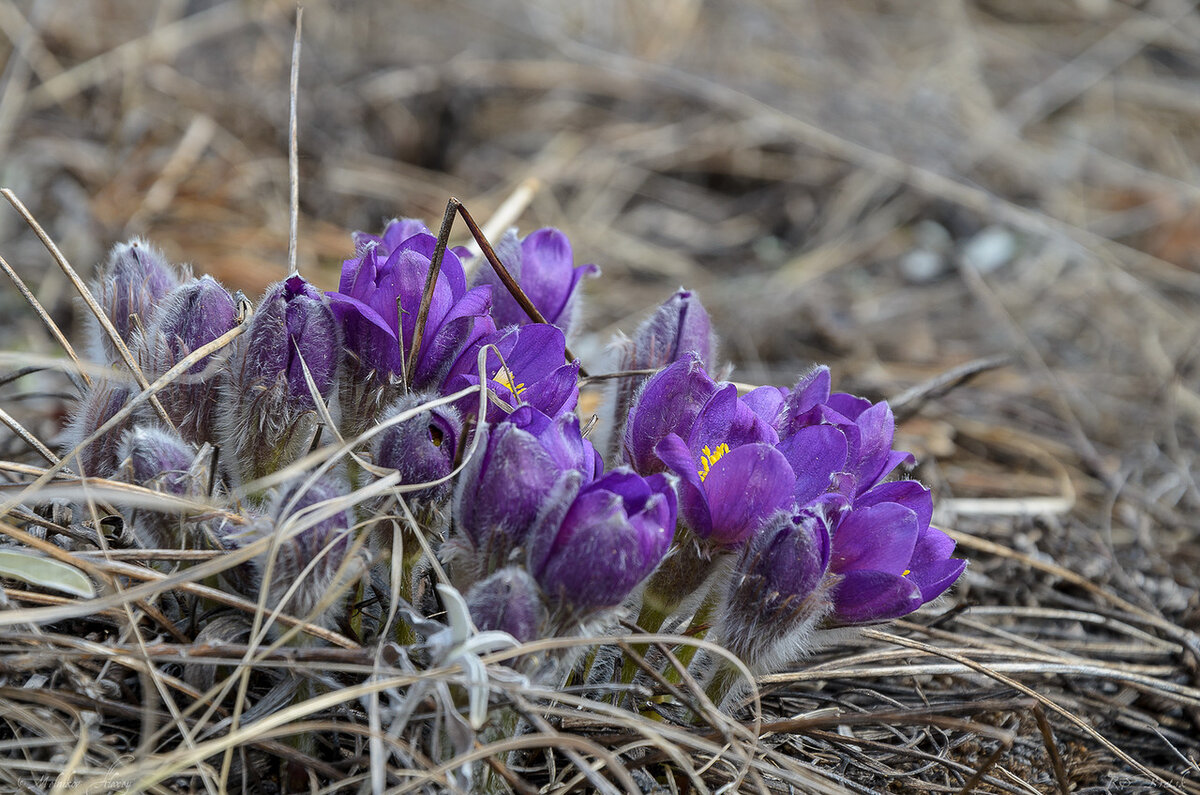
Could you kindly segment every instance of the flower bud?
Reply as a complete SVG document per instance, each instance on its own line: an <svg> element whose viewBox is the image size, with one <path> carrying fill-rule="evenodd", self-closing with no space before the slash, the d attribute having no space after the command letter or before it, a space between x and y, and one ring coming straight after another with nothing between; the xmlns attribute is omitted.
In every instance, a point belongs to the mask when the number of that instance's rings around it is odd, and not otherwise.
<svg viewBox="0 0 1200 795"><path fill-rule="evenodd" d="M202 494L205 485L201 473L193 470L198 452L173 432L155 425L138 425L123 436L118 454L122 462L123 478L129 482L166 494L181 496ZM182 516L176 512L143 507L132 511L130 522L142 545L147 548L176 549L193 547L196 534L181 522Z"/></svg>
<svg viewBox="0 0 1200 795"><path fill-rule="evenodd" d="M565 511L580 483L592 479L602 466L593 447L581 437L578 420L572 413L552 419L525 405L511 414L506 420L486 427L481 447L464 468L455 493L454 520L477 559L481 573L489 573L507 564L510 555L524 544L533 524L545 510Z"/></svg>
<svg viewBox="0 0 1200 795"><path fill-rule="evenodd" d="M829 533L824 519L817 513L780 512L741 549L723 594L714 636L757 673L771 672L811 651L813 632L831 609L826 577L830 556Z"/></svg>
<svg viewBox="0 0 1200 795"><path fill-rule="evenodd" d="M506 567L475 584L467 594L467 604L473 621L481 631L493 630L506 632L522 643L533 641L539 638L546 619L545 610L537 583L524 569L517 567Z"/></svg>
<svg viewBox="0 0 1200 795"><path fill-rule="evenodd" d="M658 370L692 355L705 370L710 369L716 342L708 314L694 293L680 289L639 326L632 338L619 337L617 371ZM648 376L621 378L615 381L613 400L613 444L619 443L637 392L648 381Z"/></svg>
<svg viewBox="0 0 1200 795"><path fill-rule="evenodd" d="M371 447L376 465L397 470L401 485L412 485L432 482L448 476L454 469L460 443L463 439L463 426L461 416L453 406L446 405L427 409L373 437ZM417 409L435 397L426 393L417 393L401 399L384 412L384 420ZM447 481L427 488L405 494L409 497L440 502L448 498L453 488L452 482Z"/></svg>
<svg viewBox="0 0 1200 795"><path fill-rule="evenodd" d="M120 423L95 440L76 451L77 447L121 410L132 397L130 387L103 379L97 379L82 395L74 414L63 434L62 440L63 458L71 458L77 452L79 473L89 477L107 478L117 470L121 460L118 451L120 441L133 422L132 414ZM68 466L75 468L75 461L68 461Z"/></svg>
<svg viewBox="0 0 1200 795"><path fill-rule="evenodd" d="M550 599L558 601L576 617L601 609L617 606L658 566L673 540L676 520L676 498L670 477L658 474L643 478L626 467L609 473L582 487L559 523L543 523L531 534L528 556L529 569Z"/></svg>
<svg viewBox="0 0 1200 795"><path fill-rule="evenodd" d="M259 583L266 579L268 608L272 609L281 604L285 613L328 626L336 622L344 605L344 599L330 596L341 591L360 575L364 564L360 558L351 558L353 515L349 509L331 504L348 494L350 488L339 473L327 473L308 486L308 474L300 476L297 483L281 490L273 502L270 511L273 523L257 526L246 536L234 538L244 545L254 541L264 532L278 534L281 538L272 564L265 553L255 558L254 565Z"/></svg>
<svg viewBox="0 0 1200 795"><path fill-rule="evenodd" d="M146 351L150 362L143 368L150 381L159 378L189 354L231 330L237 324L237 311L232 297L218 282L206 275L180 285L165 296L146 335ZM204 357L158 394L159 400L185 440L197 444L214 440L213 424L218 395L216 367L224 360L220 353Z"/></svg>
<svg viewBox="0 0 1200 795"><path fill-rule="evenodd" d="M546 228L535 231L518 242L515 230L507 231L495 248L501 262L548 324L556 326L568 337L571 333L580 296L579 287L583 278L599 276L599 268L592 264L575 267L571 245L566 235L556 229ZM529 324L534 322L502 283L489 263L480 263L475 283L491 285L493 299L492 316L498 328Z"/></svg>
<svg viewBox="0 0 1200 795"><path fill-rule="evenodd" d="M92 294L125 343L132 343L136 332L150 325L157 305L167 293L179 284L179 276L175 268L168 264L158 251L143 241L135 239L114 246L107 262L99 271L91 287ZM94 359L116 365L121 359L111 338L89 313L89 339Z"/></svg>
<svg viewBox="0 0 1200 795"><path fill-rule="evenodd" d="M223 386L225 412L221 424L223 445L237 481L244 482L264 476L296 460L310 445L318 420L315 401L305 374L305 367L320 399L325 400L332 394L340 350L337 328L331 311L322 294L297 275L269 287L245 334L239 339L228 368L229 376Z"/></svg>

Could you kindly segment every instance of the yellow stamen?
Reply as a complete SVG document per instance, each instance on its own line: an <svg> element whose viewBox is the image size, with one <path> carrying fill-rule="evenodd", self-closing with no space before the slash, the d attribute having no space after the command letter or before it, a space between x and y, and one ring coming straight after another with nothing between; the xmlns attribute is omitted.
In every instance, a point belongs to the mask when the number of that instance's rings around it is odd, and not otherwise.
<svg viewBox="0 0 1200 795"><path fill-rule="evenodd" d="M912 571L907 569L903 572L902 576L908 576L911 572Z"/></svg>
<svg viewBox="0 0 1200 795"><path fill-rule="evenodd" d="M702 469L698 471L698 475L702 483L705 480L712 466L726 454L730 452L730 448L727 443L721 443L714 452L707 444L702 449L702 455L701 459Z"/></svg>
<svg viewBox="0 0 1200 795"><path fill-rule="evenodd" d="M506 367L502 366L493 377L494 381L503 386L516 396L519 397L526 387L524 383L519 383L513 386L513 376L510 370Z"/></svg>

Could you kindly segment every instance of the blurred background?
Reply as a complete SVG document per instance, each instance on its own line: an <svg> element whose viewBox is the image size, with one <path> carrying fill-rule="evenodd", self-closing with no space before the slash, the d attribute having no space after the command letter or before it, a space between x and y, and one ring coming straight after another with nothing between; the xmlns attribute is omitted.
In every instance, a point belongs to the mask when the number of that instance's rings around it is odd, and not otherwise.
<svg viewBox="0 0 1200 795"><path fill-rule="evenodd" d="M552 224L570 235L578 262L597 262L580 350L593 373L614 330L632 331L649 310L682 284L699 292L723 338L721 353L740 382L790 384L806 366L827 361L839 388L877 398L898 396L956 368L1006 361L947 392L897 400L902 442L922 459L917 475L935 488L943 523L1027 557L1018 562L981 553L954 597L963 603L1074 604L1080 588L1027 560L1060 564L1172 623L1198 624L1197 458L1200 231L1196 161L1200 148L1200 16L1190 2L1098 0L684 0L305 2L299 96L300 270L323 287L334 287L354 229L377 231L390 216L415 216L435 226L451 194L485 221L514 193L527 196L517 223L524 232ZM0 182L24 200L76 268L87 274L115 242L137 235L253 297L286 271L288 216L287 117L295 6L292 2L0 1ZM68 284L16 212L0 204L0 250L68 330L75 307ZM0 330L5 348L58 353L14 289L0 289Z"/></svg>

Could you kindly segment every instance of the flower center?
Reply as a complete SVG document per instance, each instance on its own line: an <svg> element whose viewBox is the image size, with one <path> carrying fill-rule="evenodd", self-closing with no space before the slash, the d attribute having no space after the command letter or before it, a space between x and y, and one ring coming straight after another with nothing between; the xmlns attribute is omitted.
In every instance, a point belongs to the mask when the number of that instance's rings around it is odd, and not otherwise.
<svg viewBox="0 0 1200 795"><path fill-rule="evenodd" d="M514 377L511 371L508 367L502 365L493 377L494 381L504 387L513 395L519 397L527 387L524 383L513 384Z"/></svg>
<svg viewBox="0 0 1200 795"><path fill-rule="evenodd" d="M730 448L727 443L721 443L714 451L706 444L702 449L701 463L702 468L697 472L702 483L705 480L712 466L726 454L730 452Z"/></svg>

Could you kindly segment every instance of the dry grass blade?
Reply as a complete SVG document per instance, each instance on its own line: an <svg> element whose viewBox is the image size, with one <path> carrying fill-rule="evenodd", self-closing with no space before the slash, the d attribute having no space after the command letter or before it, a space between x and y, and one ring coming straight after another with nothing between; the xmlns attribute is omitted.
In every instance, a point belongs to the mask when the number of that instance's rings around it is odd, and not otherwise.
<svg viewBox="0 0 1200 795"><path fill-rule="evenodd" d="M73 348L56 324L22 280L4 258L0 255L0 267L42 321L47 329L61 346L66 354L75 365L80 376L86 384L91 385L91 378L83 366Z"/></svg>

